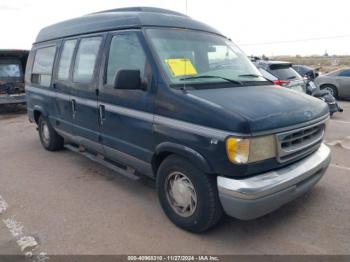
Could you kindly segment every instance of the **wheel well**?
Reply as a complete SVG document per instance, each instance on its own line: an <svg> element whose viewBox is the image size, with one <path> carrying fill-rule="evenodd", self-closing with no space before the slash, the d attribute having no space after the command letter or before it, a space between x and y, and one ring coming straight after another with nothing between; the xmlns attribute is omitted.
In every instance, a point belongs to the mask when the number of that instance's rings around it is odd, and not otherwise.
<svg viewBox="0 0 350 262"><path fill-rule="evenodd" d="M337 91L337 87L335 85L331 84L327 84L329 83L325 84L322 84L320 87L320 89L323 89L324 87L329 86L334 87Z"/></svg>
<svg viewBox="0 0 350 262"><path fill-rule="evenodd" d="M204 172L209 173L213 173L213 171L203 157L203 159L197 158L199 157L194 155L183 153L185 152L178 152L170 150L164 150L154 155L152 161L152 166L153 172L156 176L159 168L161 164L165 159L171 155L175 155L179 157L181 157L187 160L200 169Z"/></svg>
<svg viewBox="0 0 350 262"><path fill-rule="evenodd" d="M157 175L157 172L159 167L164 160L169 156L175 153L171 152L165 151L163 152L162 152L154 156L152 162L152 168L155 175Z"/></svg>
<svg viewBox="0 0 350 262"><path fill-rule="evenodd" d="M41 112L37 110L34 110L34 119L37 124L38 124L40 116L41 116Z"/></svg>

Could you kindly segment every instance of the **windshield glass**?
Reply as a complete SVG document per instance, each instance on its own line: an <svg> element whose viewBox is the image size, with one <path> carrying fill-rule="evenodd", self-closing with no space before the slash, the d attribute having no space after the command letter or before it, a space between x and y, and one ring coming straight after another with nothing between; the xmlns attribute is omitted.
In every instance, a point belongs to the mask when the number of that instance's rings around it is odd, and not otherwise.
<svg viewBox="0 0 350 262"><path fill-rule="evenodd" d="M16 77L20 77L21 75L20 69L20 65L18 63L14 63L10 62L0 61L0 78Z"/></svg>
<svg viewBox="0 0 350 262"><path fill-rule="evenodd" d="M230 41L225 38L213 34L190 30L172 29L147 29L147 34L155 50L163 68L172 84L197 83L227 82L230 80L236 81L231 83L266 81L257 69L240 49Z"/></svg>

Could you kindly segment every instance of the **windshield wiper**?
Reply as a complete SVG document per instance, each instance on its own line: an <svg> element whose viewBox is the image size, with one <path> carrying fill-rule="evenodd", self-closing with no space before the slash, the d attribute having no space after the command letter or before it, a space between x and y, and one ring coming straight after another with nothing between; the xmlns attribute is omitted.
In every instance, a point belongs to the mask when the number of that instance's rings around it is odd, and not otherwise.
<svg viewBox="0 0 350 262"><path fill-rule="evenodd" d="M238 77L251 77L258 78L262 77L262 76L255 74L240 74L242 75L238 75Z"/></svg>
<svg viewBox="0 0 350 262"><path fill-rule="evenodd" d="M200 76L195 76L182 78L178 79L182 81L187 80L195 79L206 78L211 78L209 79L215 78L222 79L229 82L236 84L238 84L242 86L245 85L240 81L231 79L219 76L207 75L202 75Z"/></svg>
<svg viewBox="0 0 350 262"><path fill-rule="evenodd" d="M240 75L237 76L241 77L247 77L258 78L262 78L269 82L273 83L274 82L270 80L263 76L255 74L244 74Z"/></svg>
<svg viewBox="0 0 350 262"><path fill-rule="evenodd" d="M288 77L287 80L295 79L297 77L295 76L290 76L292 77Z"/></svg>

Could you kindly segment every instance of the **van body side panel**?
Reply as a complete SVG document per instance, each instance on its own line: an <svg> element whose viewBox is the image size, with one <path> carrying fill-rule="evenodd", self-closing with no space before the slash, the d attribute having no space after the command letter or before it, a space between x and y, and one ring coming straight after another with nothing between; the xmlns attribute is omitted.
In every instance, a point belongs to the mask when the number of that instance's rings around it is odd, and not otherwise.
<svg viewBox="0 0 350 262"><path fill-rule="evenodd" d="M29 96L27 88L28 87L31 85L31 73L34 60L35 53L32 48L32 50L29 53L27 62L26 67L25 75L24 79L25 83L25 88L27 104L27 114L30 122L35 122L34 115L34 105L32 100L28 99L29 97L27 96Z"/></svg>
<svg viewBox="0 0 350 262"><path fill-rule="evenodd" d="M60 41L50 41L52 42L45 43L38 45L33 46L28 60L28 64L31 63L27 68L25 77L26 81L25 90L26 88L26 95L28 103L27 105L29 118L34 122L34 117L36 112L41 114L45 116L50 122L53 127L56 123L57 113L57 109L55 105L55 91L52 85L52 75L55 69L55 63L53 63L52 68L51 75L51 79L50 83L46 86L32 82L33 71L36 61L36 55L38 50L49 47L54 47L55 49L54 62L56 59Z"/></svg>

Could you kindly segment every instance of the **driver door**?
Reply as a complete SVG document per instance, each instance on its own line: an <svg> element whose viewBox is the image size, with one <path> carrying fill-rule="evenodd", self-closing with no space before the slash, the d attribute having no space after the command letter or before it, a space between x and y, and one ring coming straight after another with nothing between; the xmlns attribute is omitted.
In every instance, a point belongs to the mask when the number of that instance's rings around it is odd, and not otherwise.
<svg viewBox="0 0 350 262"><path fill-rule="evenodd" d="M150 164L154 144L152 132L153 132L153 123L154 93L151 92L151 74L147 74L149 66L145 50L141 32L137 30L131 30L127 31L121 31L109 35L108 42L109 48L106 48L103 75L103 83L100 83L98 102L101 141L103 145L105 155L110 159L134 168L146 174L152 173ZM125 69L138 69L141 73L141 81L147 86L147 90L134 90L116 89L114 86L115 77L119 70Z"/></svg>

